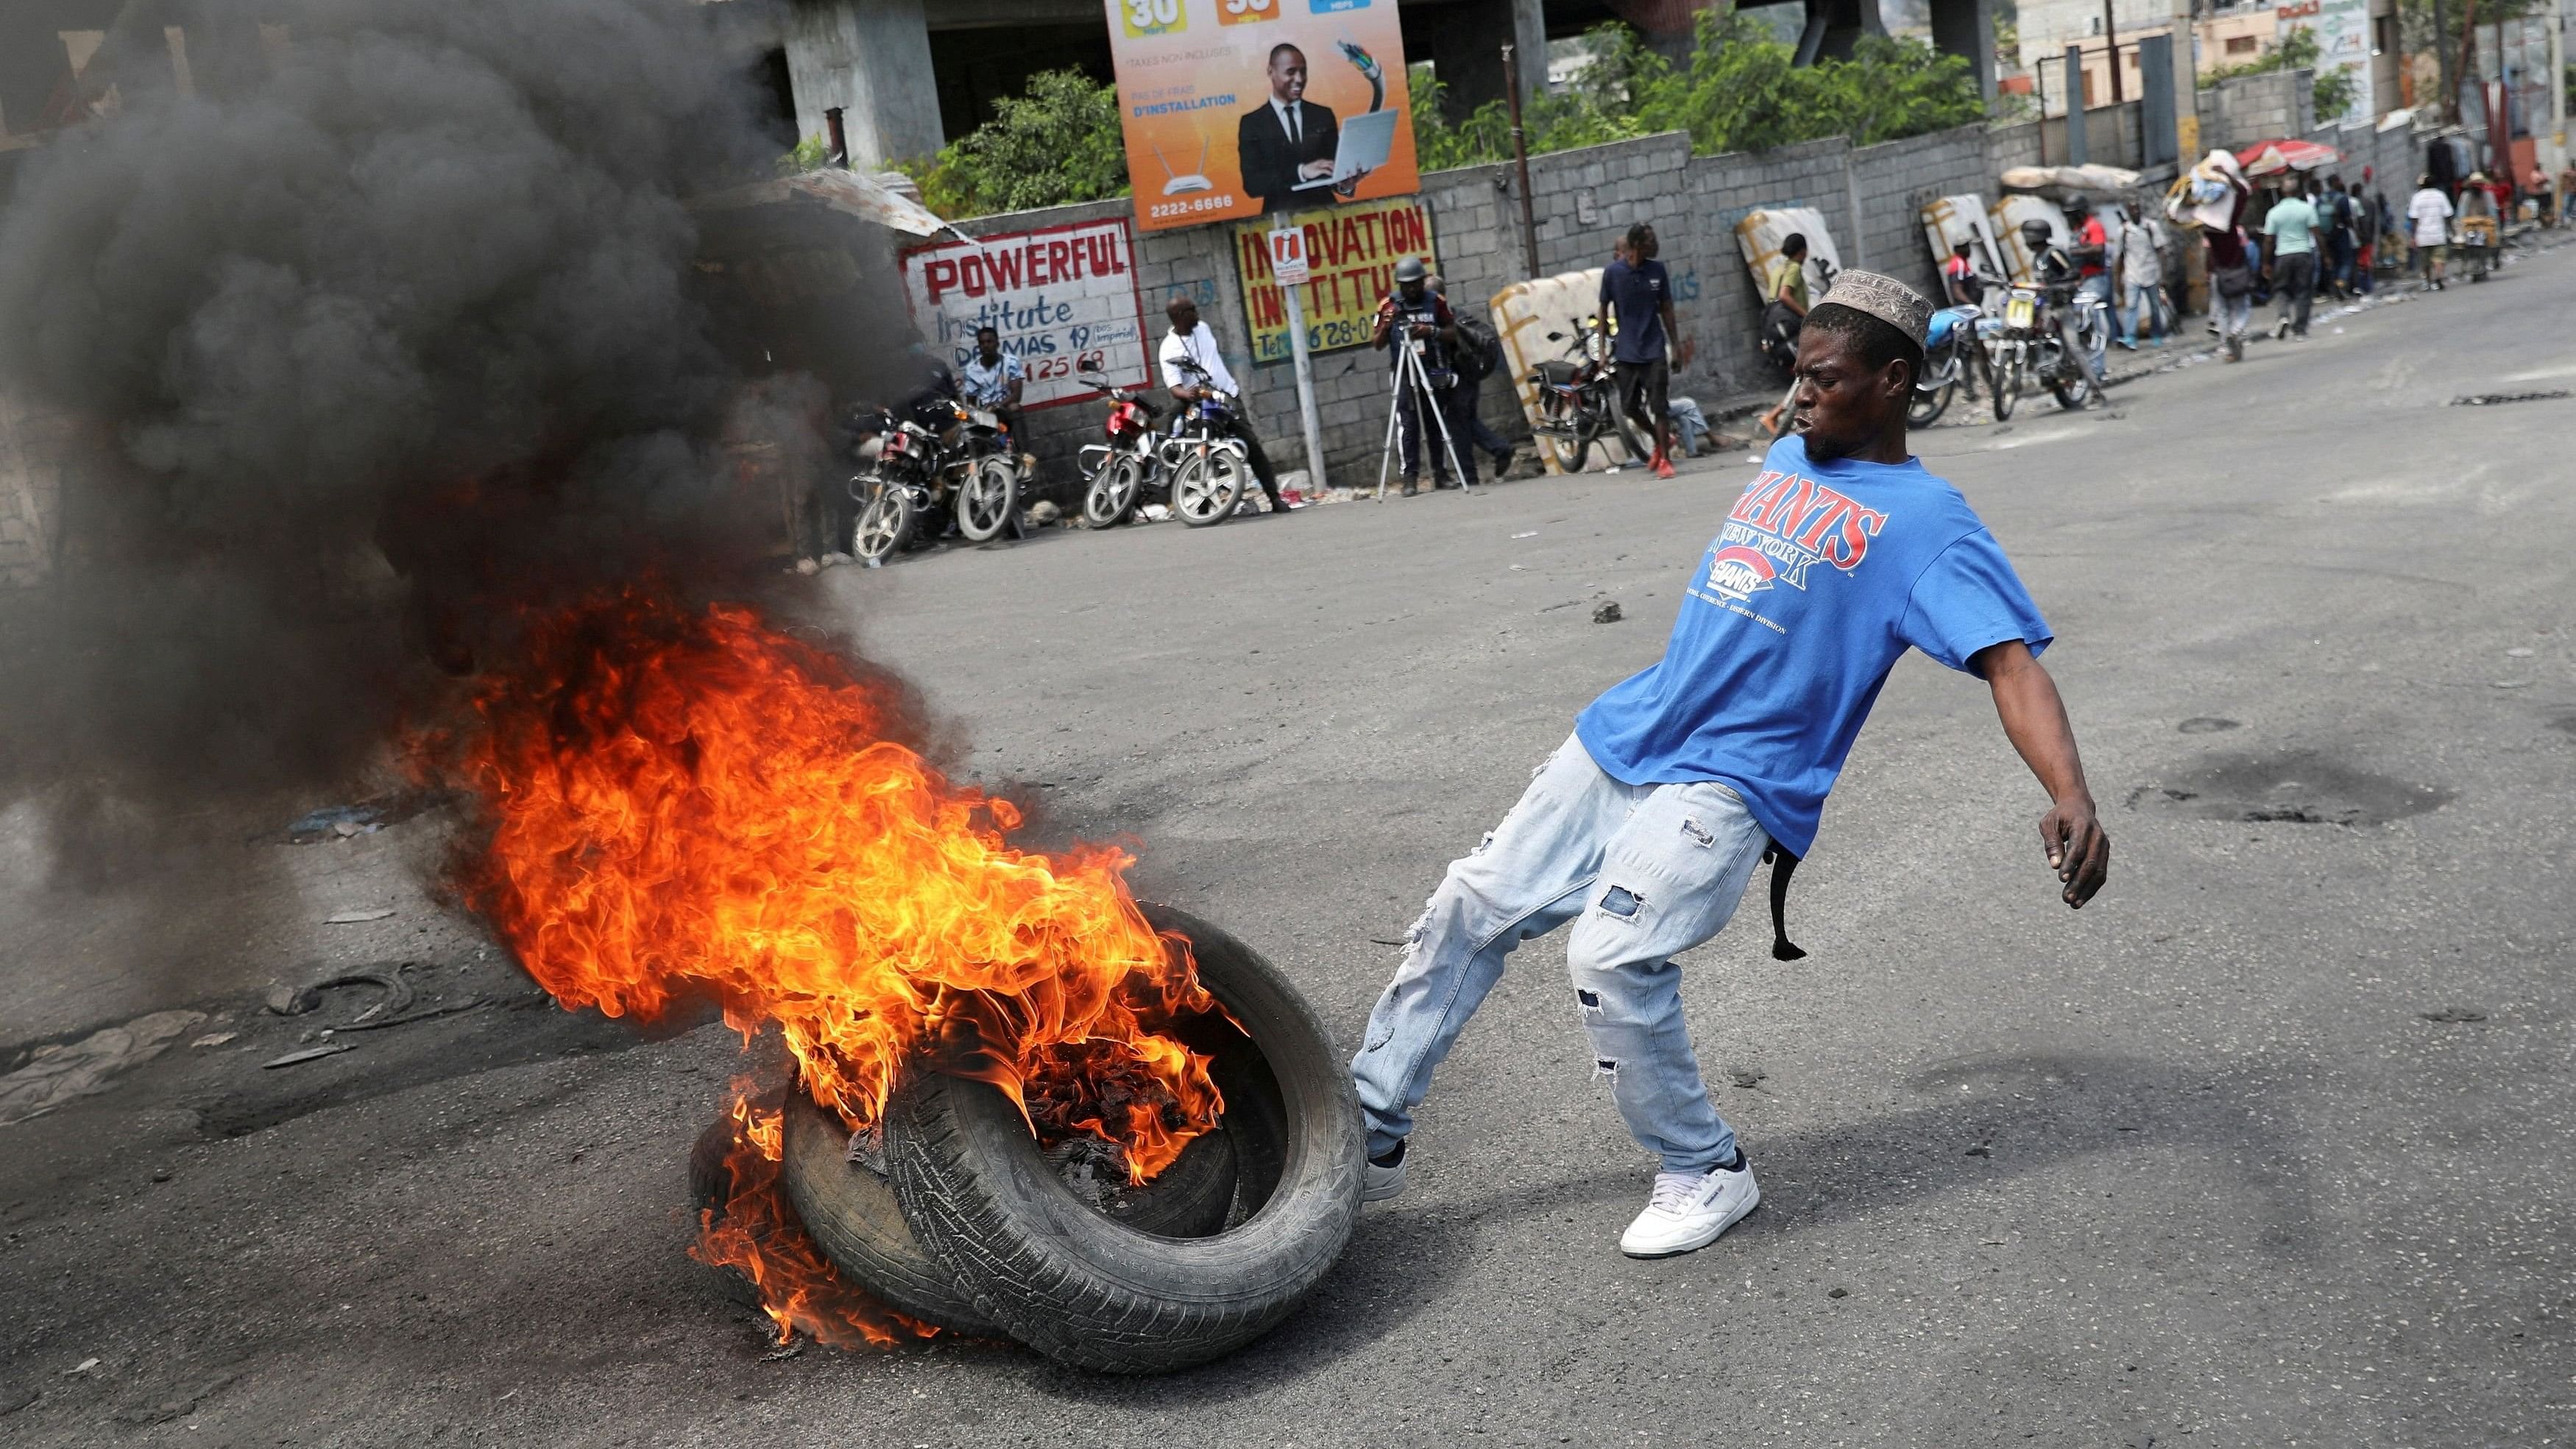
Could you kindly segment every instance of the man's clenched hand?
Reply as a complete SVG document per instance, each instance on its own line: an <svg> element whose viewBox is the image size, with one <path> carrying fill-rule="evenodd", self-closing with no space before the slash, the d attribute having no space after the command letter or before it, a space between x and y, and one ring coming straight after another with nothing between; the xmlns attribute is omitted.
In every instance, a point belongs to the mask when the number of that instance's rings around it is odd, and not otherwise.
<svg viewBox="0 0 2576 1449"><path fill-rule="evenodd" d="M2040 819L2039 828L2048 864L2064 885L2062 897L2071 908L2081 909L2105 883L2110 850L2107 833L2101 828L2090 796L2078 796L2055 803Z"/></svg>

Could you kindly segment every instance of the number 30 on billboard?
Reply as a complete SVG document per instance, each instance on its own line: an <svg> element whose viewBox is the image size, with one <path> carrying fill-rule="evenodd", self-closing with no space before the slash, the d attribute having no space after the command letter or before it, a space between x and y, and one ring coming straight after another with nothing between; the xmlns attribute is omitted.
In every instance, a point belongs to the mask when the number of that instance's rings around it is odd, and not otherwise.
<svg viewBox="0 0 2576 1449"><path fill-rule="evenodd" d="M1114 0L1121 10L1125 35L1130 38L1141 38L1181 32L1186 29L1186 12L1183 0Z"/></svg>

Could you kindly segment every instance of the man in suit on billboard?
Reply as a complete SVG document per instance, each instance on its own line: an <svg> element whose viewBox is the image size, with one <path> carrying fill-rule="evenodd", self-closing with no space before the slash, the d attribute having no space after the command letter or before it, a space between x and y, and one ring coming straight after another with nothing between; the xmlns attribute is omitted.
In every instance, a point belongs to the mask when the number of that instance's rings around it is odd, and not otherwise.
<svg viewBox="0 0 2576 1449"><path fill-rule="evenodd" d="M1307 58L1296 46L1284 43L1272 47L1267 60L1268 100L1239 118L1238 159L1243 191L1258 199L1265 213L1328 200L1321 188L1298 193L1297 184L1331 177L1338 149L1339 124L1332 109L1304 99L1308 76ZM1330 190L1332 195L1348 200L1360 178L1355 176Z"/></svg>

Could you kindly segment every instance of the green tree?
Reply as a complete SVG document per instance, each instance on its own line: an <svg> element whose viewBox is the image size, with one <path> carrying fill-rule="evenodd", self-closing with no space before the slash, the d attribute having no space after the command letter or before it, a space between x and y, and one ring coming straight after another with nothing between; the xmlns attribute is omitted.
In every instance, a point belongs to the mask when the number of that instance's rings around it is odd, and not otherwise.
<svg viewBox="0 0 2576 1449"><path fill-rule="evenodd" d="M1077 70L1065 69L1033 74L1022 96L996 101L994 117L931 157L897 164L920 185L926 206L943 217L959 218L1087 201L1128 194L1129 187L1115 86L1095 83Z"/></svg>
<svg viewBox="0 0 2576 1449"><path fill-rule="evenodd" d="M1677 68L1625 26L1610 23L1591 31L1594 60L1566 87L1532 98L1524 110L1529 148L1534 154L1668 130L1685 130L1699 153L1766 149L1837 134L1863 146L1961 125L1983 118L1984 105L1967 58L1939 54L1920 41L1867 36L1849 58L1796 67L1793 49L1747 15L1703 10L1688 61ZM1414 88L1416 150L1425 169L1496 161L1510 156L1506 103L1489 102L1455 125L1440 119L1438 82L1417 71Z"/></svg>

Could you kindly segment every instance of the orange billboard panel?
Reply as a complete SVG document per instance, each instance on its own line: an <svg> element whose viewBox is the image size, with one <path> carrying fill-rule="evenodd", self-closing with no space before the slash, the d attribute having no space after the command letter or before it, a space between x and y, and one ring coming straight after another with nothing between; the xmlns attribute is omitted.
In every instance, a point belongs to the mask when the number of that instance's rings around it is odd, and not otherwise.
<svg viewBox="0 0 2576 1449"><path fill-rule="evenodd" d="M1138 226L1157 230L1406 195L1418 188L1397 0L1106 0L1126 151Z"/></svg>

